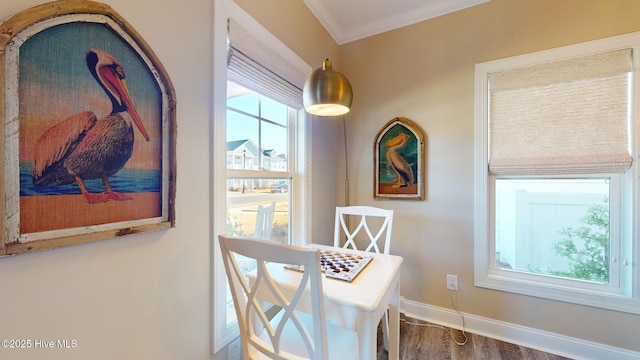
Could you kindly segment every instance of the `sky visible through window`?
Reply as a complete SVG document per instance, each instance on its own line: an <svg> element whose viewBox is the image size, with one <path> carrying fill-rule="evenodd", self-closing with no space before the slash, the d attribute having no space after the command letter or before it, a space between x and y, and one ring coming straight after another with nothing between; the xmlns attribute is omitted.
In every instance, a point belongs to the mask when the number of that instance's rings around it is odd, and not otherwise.
<svg viewBox="0 0 640 360"><path fill-rule="evenodd" d="M274 150L279 154L287 154L287 106L248 90L245 90L243 94L228 98L228 107L243 112L227 111L227 141L232 141L248 139L264 150ZM255 117L262 117L264 120L260 129L260 121ZM259 139L261 133L263 138ZM233 87L238 87L234 83Z"/></svg>

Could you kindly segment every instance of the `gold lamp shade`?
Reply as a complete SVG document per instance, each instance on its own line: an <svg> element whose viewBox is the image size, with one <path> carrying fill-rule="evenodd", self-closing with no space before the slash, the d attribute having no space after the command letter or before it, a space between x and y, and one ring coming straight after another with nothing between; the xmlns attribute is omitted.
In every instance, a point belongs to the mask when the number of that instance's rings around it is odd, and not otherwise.
<svg viewBox="0 0 640 360"><path fill-rule="evenodd" d="M303 103L306 111L312 114L320 116L335 116L342 115L350 111L350 107L352 103L352 89L350 84L346 77L339 72L332 69L331 60L327 59L323 63L322 68L319 68L312 73L305 83L303 91Z"/></svg>

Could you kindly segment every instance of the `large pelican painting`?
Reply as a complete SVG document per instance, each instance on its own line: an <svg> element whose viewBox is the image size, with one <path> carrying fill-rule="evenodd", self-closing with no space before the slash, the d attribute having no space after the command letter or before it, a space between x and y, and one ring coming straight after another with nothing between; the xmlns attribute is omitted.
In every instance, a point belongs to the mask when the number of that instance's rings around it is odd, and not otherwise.
<svg viewBox="0 0 640 360"><path fill-rule="evenodd" d="M173 226L174 165L175 98L169 79L158 60L139 35L108 6L91 1L62 0L28 9L5 22L3 26L12 29L13 39L0 38L4 56L2 63L13 65L5 74L2 98L5 104L5 162L8 166L4 208L6 233L0 244L0 255L29 251Z"/></svg>
<svg viewBox="0 0 640 360"><path fill-rule="evenodd" d="M424 137L421 130L412 122L405 118L394 118L381 129L374 142L374 156L375 160L374 179L374 197L378 199L391 199L420 200L424 199Z"/></svg>
<svg viewBox="0 0 640 360"><path fill-rule="evenodd" d="M35 145L35 153L33 162L32 181L34 186L45 186L53 183L60 186L76 182L82 195L89 204L105 202L111 200L123 201L134 199L129 194L113 191L108 179L121 170L131 158L134 142L134 124L147 142L150 138L134 105L125 82L126 77L122 64L114 57L105 51L93 48L88 50L85 57L89 71L104 90L111 103L111 110L107 116L98 119L94 112L88 111L75 114L53 125L42 134ZM83 182L91 179L101 179L105 188L102 193L90 193ZM149 159L159 163L158 157ZM129 117L122 116L124 112L129 113ZM159 192L159 188L156 184L155 192ZM161 177L155 176L156 181Z"/></svg>

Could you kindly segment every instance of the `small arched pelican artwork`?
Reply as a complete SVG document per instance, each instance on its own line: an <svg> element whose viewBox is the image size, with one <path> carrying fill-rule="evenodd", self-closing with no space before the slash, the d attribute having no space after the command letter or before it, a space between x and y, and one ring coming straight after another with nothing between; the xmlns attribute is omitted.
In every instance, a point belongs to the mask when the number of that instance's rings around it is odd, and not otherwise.
<svg viewBox="0 0 640 360"><path fill-rule="evenodd" d="M424 136L418 126L406 118L394 118L381 129L374 142L375 166L375 181L374 194L375 198L424 200L423 172L424 168Z"/></svg>
<svg viewBox="0 0 640 360"><path fill-rule="evenodd" d="M415 181L412 167L403 157L398 151L400 149L405 146L410 137L408 134L403 132L385 143L384 146L388 148L386 155L387 163L396 175L396 184L392 185L395 189L403 186L413 185Z"/></svg>

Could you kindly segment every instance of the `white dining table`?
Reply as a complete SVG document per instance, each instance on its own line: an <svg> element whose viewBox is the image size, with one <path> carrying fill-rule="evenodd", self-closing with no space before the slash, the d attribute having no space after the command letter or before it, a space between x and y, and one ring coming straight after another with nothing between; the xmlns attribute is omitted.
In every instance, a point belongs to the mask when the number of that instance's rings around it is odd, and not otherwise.
<svg viewBox="0 0 640 360"><path fill-rule="evenodd" d="M323 275L323 289L325 296L325 311L327 320L339 326L356 331L358 339L359 359L364 360L377 359L377 325L388 308L389 324L389 333L388 356L389 360L397 360L399 356L399 320L400 284L399 271L404 258L394 255L387 255L315 244L311 244L307 247L323 250L337 251L373 257L369 264L350 282L331 278ZM301 272L287 269L280 265L269 269L273 278L281 284L299 284Z"/></svg>

